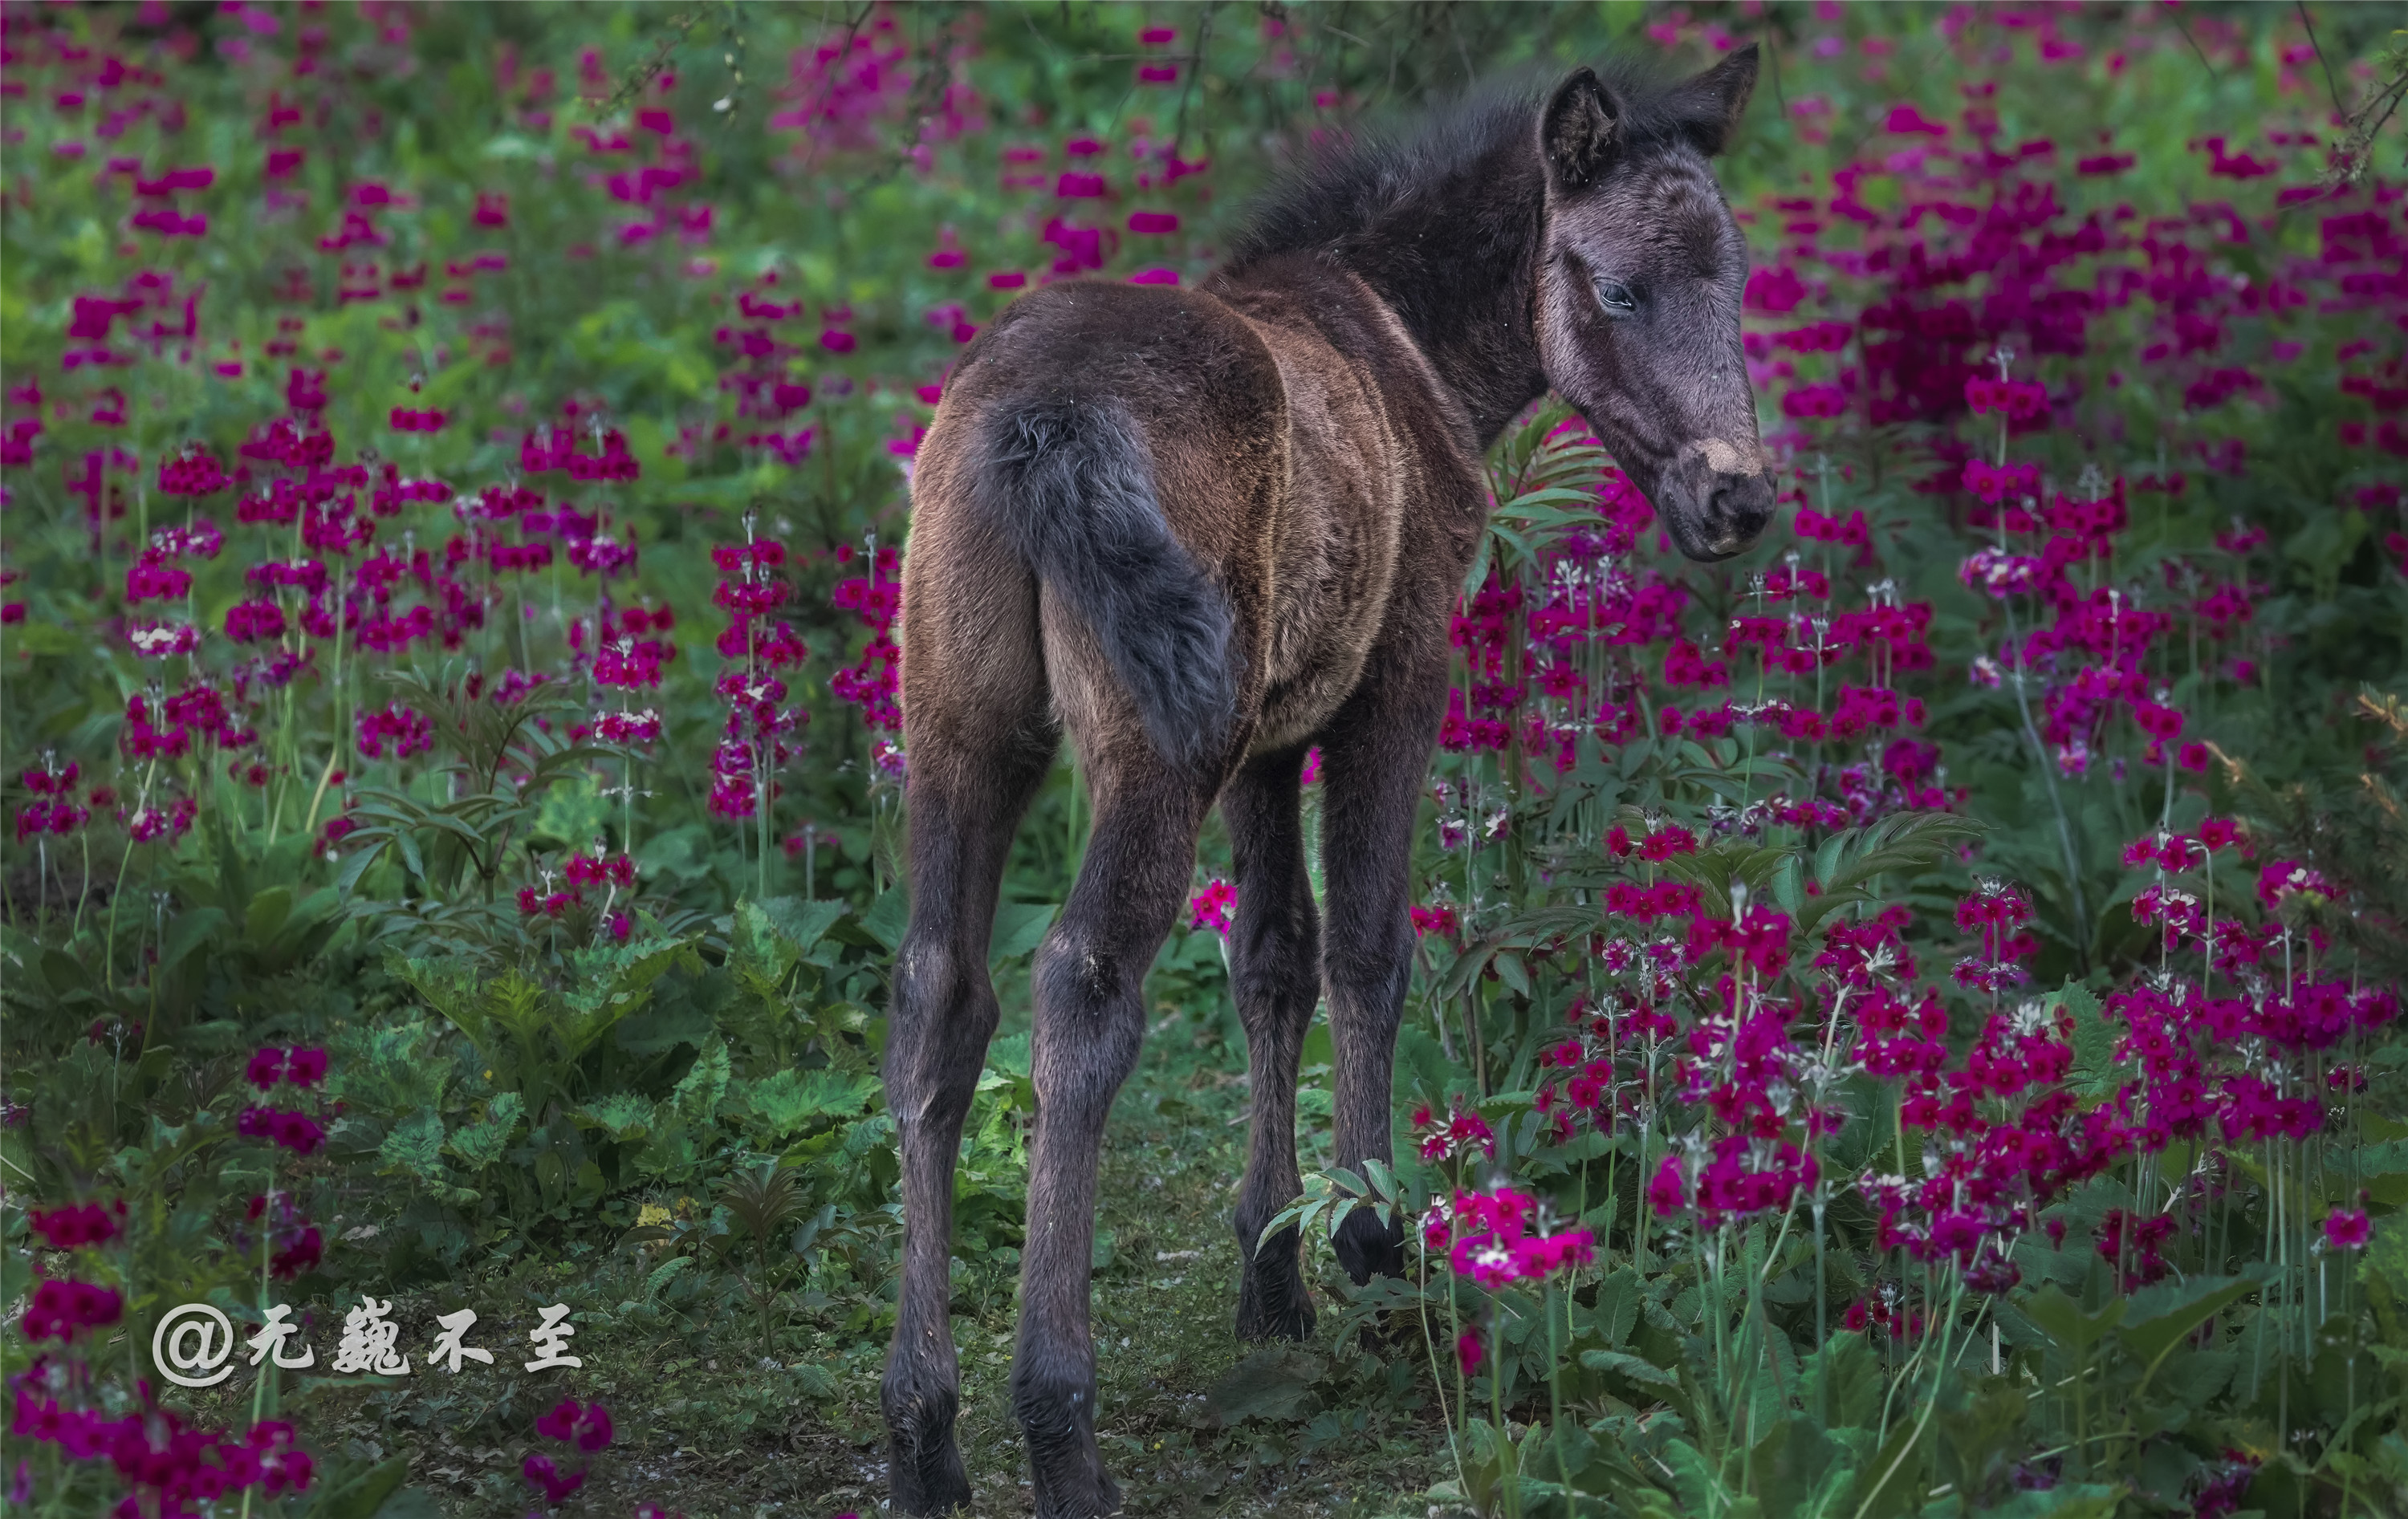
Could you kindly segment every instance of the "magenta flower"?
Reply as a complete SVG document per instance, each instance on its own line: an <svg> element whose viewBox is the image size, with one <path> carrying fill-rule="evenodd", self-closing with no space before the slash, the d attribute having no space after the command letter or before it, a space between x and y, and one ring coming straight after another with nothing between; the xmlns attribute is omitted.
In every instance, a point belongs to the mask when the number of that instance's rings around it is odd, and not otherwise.
<svg viewBox="0 0 2408 1519"><path fill-rule="evenodd" d="M198 496L212 494L230 485L232 481L215 456L196 444L188 444L178 454L162 462L158 476L158 488L163 494L174 496Z"/></svg>
<svg viewBox="0 0 2408 1519"><path fill-rule="evenodd" d="M582 1486L586 1479L582 1471L562 1474L550 1455L530 1453L523 1461L523 1476L527 1483L542 1492L546 1506L556 1506Z"/></svg>
<svg viewBox="0 0 2408 1519"><path fill-rule="evenodd" d="M1484 1360L1484 1348L1476 1331L1467 1330L1457 1336L1455 1348L1457 1362L1463 1375L1468 1377L1474 1374Z"/></svg>
<svg viewBox="0 0 2408 1519"><path fill-rule="evenodd" d="M1235 886L1224 880L1215 877L1202 890L1192 896L1189 904L1191 930L1210 928L1226 938L1231 930L1231 916L1236 905Z"/></svg>
<svg viewBox="0 0 2408 1519"><path fill-rule="evenodd" d="M126 1215L125 1204L121 1199L107 1207L95 1202L63 1206L52 1210L30 1209L29 1219L33 1228L52 1250L64 1250L107 1243L121 1233L121 1222Z"/></svg>
<svg viewBox="0 0 2408 1519"><path fill-rule="evenodd" d="M104 1327L117 1323L122 1314L122 1297L117 1290L64 1279L46 1278L37 1283L20 1325L30 1341L51 1338L69 1341L85 1329Z"/></svg>
<svg viewBox="0 0 2408 1519"><path fill-rule="evenodd" d="M582 1404L567 1398L536 1420L535 1427L538 1433L547 1438L563 1441L573 1441L580 1449L589 1453L600 1451L612 1443L613 1428L609 1411L600 1403Z"/></svg>
<svg viewBox="0 0 2408 1519"><path fill-rule="evenodd" d="M1485 1157L1495 1156L1494 1130L1479 1113L1455 1110L1443 1124L1438 1123L1426 1105L1413 1114L1413 1129L1418 1135L1426 1131L1419 1148L1425 1160L1455 1159L1477 1150Z"/></svg>
<svg viewBox="0 0 2408 1519"><path fill-rule="evenodd" d="M1667 1154L1648 1184L1648 1196L1651 1206L1659 1216L1670 1216L1685 1207L1687 1198L1684 1168L1678 1155Z"/></svg>
<svg viewBox="0 0 2408 1519"><path fill-rule="evenodd" d="M2371 1221L2365 1210L2337 1210L2328 1215L2323 1225L2327 1243L2335 1250L2356 1250L2363 1248L2371 1238Z"/></svg>
<svg viewBox="0 0 2408 1519"><path fill-rule="evenodd" d="M276 1047L264 1047L253 1053L246 1070L246 1079L264 1093L283 1079L287 1055L285 1049Z"/></svg>
<svg viewBox="0 0 2408 1519"><path fill-rule="evenodd" d="M304 1156L314 1154L324 1143L325 1132L316 1121L304 1114L284 1110L253 1107L245 1109L236 1118L236 1131L241 1137L262 1139Z"/></svg>

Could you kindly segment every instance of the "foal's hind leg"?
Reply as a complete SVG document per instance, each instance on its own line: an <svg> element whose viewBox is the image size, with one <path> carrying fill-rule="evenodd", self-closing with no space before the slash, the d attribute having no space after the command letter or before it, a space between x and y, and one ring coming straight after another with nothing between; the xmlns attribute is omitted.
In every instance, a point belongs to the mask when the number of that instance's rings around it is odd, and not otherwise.
<svg viewBox="0 0 2408 1519"><path fill-rule="evenodd" d="M1113 1096L1138 1060L1144 1022L1142 981L1183 896L1192 873L1196 835L1213 785L1172 768L1141 741L1092 746L1074 722L1094 797L1096 826L1062 919L1037 952L1033 1075L1038 1106L1030 1166L1019 1338L1012 1376L1014 1407L1026 1435L1039 1519L1090 1519L1118 1512L1119 1491L1103 1470L1095 1435L1096 1386L1090 1326L1090 1287L1098 1152Z"/></svg>
<svg viewBox="0 0 2408 1519"><path fill-rule="evenodd" d="M984 580L974 570L908 591L906 624L911 918L897 958L884 1069L889 1106L898 1126L902 1164L903 1268L896 1323L881 1402L890 1432L890 1478L895 1511L907 1515L945 1514L972 1498L954 1439L959 1379L948 1316L953 1181L963 1126L998 1012L986 958L999 884L1015 825L1059 744L1037 644L1033 589ZM930 516L925 544L914 544L913 567L963 563L942 520Z"/></svg>
<svg viewBox="0 0 2408 1519"><path fill-rule="evenodd" d="M1242 1263L1236 1330L1243 1340L1306 1339L1315 1319L1299 1270L1299 1236L1293 1226L1257 1246L1264 1226L1302 1190L1297 1160L1296 1097L1300 1046L1320 995L1319 925L1303 853L1298 785L1302 748L1252 761L1238 772L1221 800L1235 853L1237 905L1231 945L1233 991L1248 1041L1250 1109L1248 1161L1234 1220Z"/></svg>
<svg viewBox="0 0 2408 1519"><path fill-rule="evenodd" d="M1017 752L986 759L993 772L947 786L926 779L934 758L924 746L911 752L910 829L913 906L911 923L899 953L885 1066L888 1099L898 1126L902 1166L904 1280L881 1403L890 1430L891 1483L896 1512L915 1515L943 1513L968 1503L971 1496L953 1436L959 1381L949 1322L950 1254L954 1175L963 1128L998 1010L987 967L987 950L1002 867L1018 817L1045 768L1035 744L1024 740Z"/></svg>

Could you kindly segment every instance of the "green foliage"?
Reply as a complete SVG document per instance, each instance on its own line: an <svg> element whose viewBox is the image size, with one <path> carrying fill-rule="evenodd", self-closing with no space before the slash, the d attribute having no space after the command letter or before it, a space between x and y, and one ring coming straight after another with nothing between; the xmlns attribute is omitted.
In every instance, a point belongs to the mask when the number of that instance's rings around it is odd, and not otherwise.
<svg viewBox="0 0 2408 1519"><path fill-rule="evenodd" d="M1770 67L1748 127L1720 165L1761 253L1780 229L1765 196L1879 159L1883 112L1902 100L1954 116L1962 63L1940 7L1226 7L1170 12L1172 89L1131 85L1151 17L1122 7L454 7L279 13L273 36L209 7L50 7L40 20L170 80L130 115L58 103L64 74L8 95L0 365L48 395L27 464L9 463L0 553L23 618L1 626L7 804L28 802L25 772L74 760L94 817L73 839L0 837L0 1300L70 1268L125 1292L125 1351L165 1306L212 1300L244 1320L263 1295L251 1197L282 1193L327 1236L325 1259L271 1296L319 1306L385 1292L576 1298L591 1342L622 1347L624 1423L661 1451L744 1449L725 1471L803 1469L815 1507L876 1440L876 1359L892 1326L895 1122L876 1077L905 906L898 792L830 689L862 647L861 620L831 596L866 537L890 550L907 534L916 391L1010 297L982 277L1050 267L1046 217L1074 204L1008 186L1006 149L1140 137L1211 173L1151 186L1145 207L1177 211L1163 240L1121 235L1119 203L1098 223L1106 278L1156 264L1202 277L1244 215L1248 193L1311 142L1481 74L1553 68L1633 33L1761 32ZM2079 423L2015 440L2056 480L2189 467L2186 494L2141 493L2107 580L2183 596L2200 563L2248 583L2257 617L2154 672L2228 758L2191 796L2171 776L2053 778L2014 691L1928 682L1953 811L1920 810L1817 833L1759 824L1771 797L1810 797L1842 750L1670 732L1636 648L1585 658L1587 686L1648 709L1627 741L1577 742L1554 776L1516 719L1502 763L1442 762L1423 900L1460 915L1421 940L1396 1088L1404 1106L1459 1104L1494 1128L1494 1164L1596 1232L1605 1257L1567 1288L1481 1296L1417 1256L1414 1276L1368 1288L1330 1282L1323 1341L1247 1354L1222 1347L1240 1033L1209 933L1173 936L1151 979L1153 1057L1115 1128L1180 1153L1182 1199L1158 1208L1141 1172L1097 1250L1097 1276L1140 1339L1114 1357L1112 1460L1154 1462L1167 1503L1286 1502L1312 1469L1369 1513L2179 1514L2230 1451L2265 1463L2236 1503L2269 1513L2390 1512L2408 1502L2408 1058L2387 1044L2346 1053L2366 1084L2346 1152L2219 1172L2213 1268L2128 1290L2092 1242L2110 1211L2153 1204L2180 1176L2102 1176L2051 1207L2016 1246L2022 1283L1980 1306L1941 1279L1899 1306L1946 1333L1845 1326L1848 1308L1878 1300L1877 1219L1836 1189L1795 1226L1751 1226L1719 1243L1650 1231L1641 1132L1549 1134L1547 1051L1592 999L1611 828L1695 824L1705 842L1645 873L1698 887L1711 916L1777 906L1800 934L1900 905L1928 954L1976 870L2033 888L2039 1016L2064 1021L2076 1053L2063 1090L2110 1100L2128 1075L2101 992L2157 952L2117 853L2161 825L2188 826L2204 805L2351 898L2285 901L2372 982L2408 975L2408 736L2396 692L2407 624L2374 512L2336 508L2397 480L2374 452L2332 444L2333 419L2372 416L2339 382L2349 320L2231 319L2235 361L2269 376L2264 393L2201 411L2142 361L2137 307L2046 371ZM337 461L442 480L460 493L518 482L518 439L572 402L624 435L638 478L559 493L641 545L640 571L461 580L479 615L423 658L295 634L274 647L311 657L285 684L217 638L256 560L300 554L282 527L234 526L179 602L160 605L208 634L199 657L146 660L125 638L126 571L182 509L156 490L157 466L189 440L233 460L301 366L330 372ZM2100 131L2141 161L2131 175L2057 177L2064 202L2115 224L2240 193L2185 146L2345 116L2340 172L2382 173L2401 49L2371 8L2316 7L2321 53L2288 59L2282 11L2049 23L2094 56L2130 53L2105 82L2042 71L2027 37L1993 95L1998 142ZM993 1380L982 1491L1017 1469L1002 1383L1034 1107L1025 965L1065 897L1082 839L1082 801L1067 767L1046 783L1014 845L993 944L1006 1030L988 1052L959 1165L954 1296L966 1365ZM406 1396L269 1383L324 1455L317 1486L281 1508L327 1519L423 1516L446 1441L509 1456L465 1505L515 1512L516 1461L543 1389ZM1820 507L1860 509L1951 669L1997 653L2006 631L1959 578L1964 525L1914 477L1937 438L1921 423L1835 428L1810 480ZM781 609L810 652L786 677L801 725L765 816L713 813L707 760L725 723L711 547L758 534L786 546ZM1568 535L1595 527L1606 455L1551 401L1509 429L1486 465L1497 505L1465 590L1534 583ZM1443 1164L1317 1169L1335 1060L1326 1028L1307 1041L1307 1192L1275 1225L1318 1240L1363 1210L1411 1227L1455 1182ZM651 747L580 732L613 702L571 638L637 608L676 610L680 655L660 682ZM671 113L697 175L680 193L711 231L624 238L638 215L579 135L649 136L634 112ZM297 1158L236 1132L263 1045L328 1046L327 1150ZM138 269L205 290L191 353L154 337L112 339L124 364L64 362L79 297L117 297ZM738 301L795 302L777 375L813 388L807 451L746 441L772 425L737 408ZM137 758L126 743L128 698L238 681L239 752ZM1856 1075L1836 1084L1830 1174L1933 1159ZM206 239L162 239L129 224L122 153L151 172L208 162ZM2314 255L2316 208L2284 208L2261 237L2215 249L2201 279L2286 279ZM798 126L834 88L809 72L820 44L905 49L835 131ZM32 1244L23 1204L125 1200L125 1233L72 1257ZM2378 1215L2361 1271L2338 1254L2258 1264L2358 1199ZM596 842L633 859L639 885L525 910ZM1683 579L1709 621L1760 611L1745 579L1772 553ZM363 752L355 721L396 702L426 720L426 759ZM358 186L390 186L376 249L322 251ZM452 503L380 524L380 546L443 558ZM36 1512L94 1512L115 1499L99 1471L51 1486ZM305 99L288 177L263 151L277 102ZM129 820L185 799L192 831L137 842ZM2195 445L2245 443L2249 468L2199 472ZM2256 552L2205 549L2236 518L2270 535ZM443 408L439 433L394 433L394 407ZM1517 622L1504 684L1532 684ZM853 353L812 347L815 321L857 339ZM377 294L354 299L347 264L373 263ZM1959 999L1948 1037L1961 1046L1982 1010ZM1482 1368L1458 1377L1455 1337L1471 1332ZM322 62L280 73L322 25ZM481 224L480 194L507 201L507 224ZM14 1373L33 1349L13 1332L0 1359Z"/></svg>

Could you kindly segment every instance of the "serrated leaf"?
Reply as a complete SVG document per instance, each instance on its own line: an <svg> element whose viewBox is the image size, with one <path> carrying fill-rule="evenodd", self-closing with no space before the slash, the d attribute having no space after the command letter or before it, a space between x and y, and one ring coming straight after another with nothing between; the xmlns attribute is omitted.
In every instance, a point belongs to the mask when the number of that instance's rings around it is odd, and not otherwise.
<svg viewBox="0 0 2408 1519"><path fill-rule="evenodd" d="M825 1068L804 1071L788 1068L746 1087L740 1096L764 1132L776 1144L817 1119L855 1116L865 1110L879 1088L878 1081L867 1074L844 1073Z"/></svg>
<svg viewBox="0 0 2408 1519"><path fill-rule="evenodd" d="M648 1298L655 1296L671 1278L694 1264L694 1256L676 1255L657 1267L646 1276L643 1295Z"/></svg>
<svg viewBox="0 0 2408 1519"><path fill-rule="evenodd" d="M572 1115L600 1126L614 1139L639 1138L651 1129L655 1107L649 1099L629 1093L614 1093L594 1100L576 1110Z"/></svg>
<svg viewBox="0 0 2408 1519"><path fill-rule="evenodd" d="M449 1149L472 1171L495 1163L500 1157L522 1116L523 1102L518 1092L502 1092L488 1100L486 1116L476 1124L462 1128L450 1137Z"/></svg>
<svg viewBox="0 0 2408 1519"><path fill-rule="evenodd" d="M380 1147L380 1158L387 1164L431 1181L442 1178L441 1154L445 1129L439 1113L422 1109L405 1117L389 1131Z"/></svg>

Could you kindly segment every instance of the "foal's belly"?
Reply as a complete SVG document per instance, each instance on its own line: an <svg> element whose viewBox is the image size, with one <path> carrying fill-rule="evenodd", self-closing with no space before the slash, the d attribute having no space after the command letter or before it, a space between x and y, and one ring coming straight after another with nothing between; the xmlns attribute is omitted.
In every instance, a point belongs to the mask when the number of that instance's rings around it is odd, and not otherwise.
<svg viewBox="0 0 2408 1519"><path fill-rule="evenodd" d="M1258 753L1286 749L1313 736L1354 689L1383 621L1396 576L1408 469L1376 389L1326 343L1290 332L1258 328L1271 347L1285 383L1289 423L1289 487L1272 532L1264 691L1253 750Z"/></svg>

